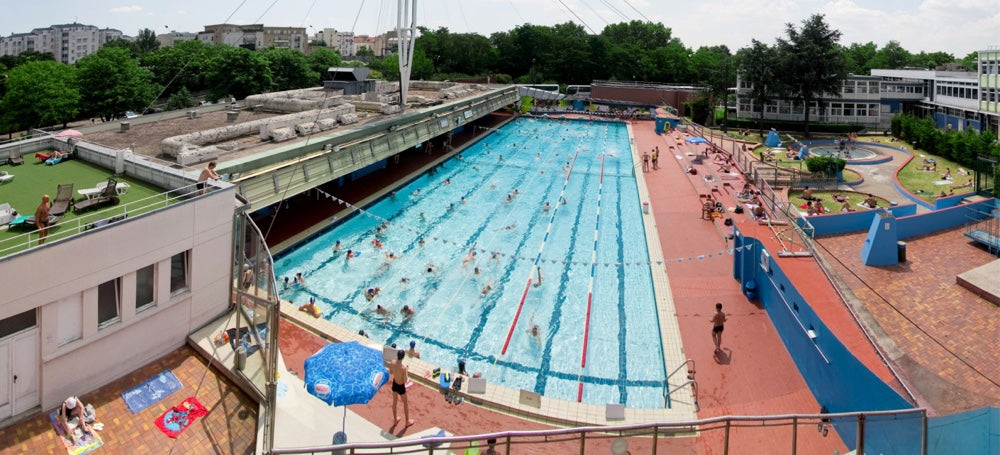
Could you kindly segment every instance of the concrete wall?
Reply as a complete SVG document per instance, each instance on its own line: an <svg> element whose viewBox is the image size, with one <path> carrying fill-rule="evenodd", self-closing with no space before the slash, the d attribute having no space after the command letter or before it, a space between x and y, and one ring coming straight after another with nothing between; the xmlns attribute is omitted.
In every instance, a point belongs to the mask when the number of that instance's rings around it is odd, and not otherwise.
<svg viewBox="0 0 1000 455"><path fill-rule="evenodd" d="M181 346L188 334L225 311L229 302L232 223L236 188L230 187L164 209L139 216L0 259L0 275L5 283L18 283L3 286L3 301L0 305L0 319L37 308L40 333L40 401L43 409L52 408L70 394L82 394L101 386ZM118 321L103 328L98 327L97 285L120 277L122 286ZM155 263L155 304L135 314L135 271ZM64 299L80 306L82 336L59 346L59 310ZM189 250L188 290L170 295L170 260L172 256Z"/></svg>
<svg viewBox="0 0 1000 455"><path fill-rule="evenodd" d="M814 227L814 236L832 235L865 230L869 229L873 218L876 214L876 210L866 210L860 209L854 212L843 213L839 212L821 215L817 215L808 217L808 221ZM901 206L890 207L887 209L897 217L907 216L916 214L916 205L910 204ZM796 220L802 225L801 219Z"/></svg>
<svg viewBox="0 0 1000 455"><path fill-rule="evenodd" d="M947 208L928 213L897 218L897 230L899 238L903 239L921 236L943 230L962 226L976 220L984 219L989 216L989 212L996 207L996 199L989 199L984 201Z"/></svg>
<svg viewBox="0 0 1000 455"><path fill-rule="evenodd" d="M767 312L783 343L819 404L829 412L908 409L914 407L893 389L884 383L851 353L824 323L787 277L773 255L762 258L763 247L758 240L738 234L735 239L734 276L746 289L750 288ZM919 450L921 423L917 418L878 426L871 422L866 428L866 453L914 453ZM834 422L837 432L850 450L855 449L856 429L852 422L842 423ZM810 338L806 330L815 332L815 338Z"/></svg>
<svg viewBox="0 0 1000 455"><path fill-rule="evenodd" d="M988 455L1000 453L1000 408L994 407L980 409L947 416L930 418L928 422L928 447L927 454L932 455L949 455L953 454L976 455Z"/></svg>
<svg viewBox="0 0 1000 455"><path fill-rule="evenodd" d="M677 109L681 117L688 114L684 103L694 101L698 95L696 91L680 90L673 90L665 88L658 88L639 86L634 87L620 86L604 86L591 84L591 98L604 101L625 101L653 106L669 105Z"/></svg>

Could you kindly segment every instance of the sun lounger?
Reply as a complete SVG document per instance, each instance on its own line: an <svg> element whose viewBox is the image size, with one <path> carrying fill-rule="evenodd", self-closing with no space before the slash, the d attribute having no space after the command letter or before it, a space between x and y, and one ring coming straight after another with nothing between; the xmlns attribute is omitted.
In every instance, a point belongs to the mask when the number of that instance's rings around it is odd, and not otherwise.
<svg viewBox="0 0 1000 455"><path fill-rule="evenodd" d="M7 203L3 203L5 204L0 204L0 226L6 225L12 221L18 216L16 211Z"/></svg>
<svg viewBox="0 0 1000 455"><path fill-rule="evenodd" d="M60 184L58 187L56 196L50 208L50 214L56 216L61 216L69 209L69 205L73 199L73 184Z"/></svg>
<svg viewBox="0 0 1000 455"><path fill-rule="evenodd" d="M23 159L20 153L12 150L9 152L8 161L11 165L16 165L23 164Z"/></svg>
<svg viewBox="0 0 1000 455"><path fill-rule="evenodd" d="M74 206L75 211L82 211L107 205L113 205L118 203L119 201L117 190L117 182L114 177L110 177L107 182L103 190L100 194L78 202Z"/></svg>
<svg viewBox="0 0 1000 455"><path fill-rule="evenodd" d="M9 182L13 180L14 176L13 174L10 174L5 171L1 171L3 172L0 172L0 183L5 183Z"/></svg>
<svg viewBox="0 0 1000 455"><path fill-rule="evenodd" d="M36 228L35 219L35 215L30 216L19 216L9 223L8 229L17 229L30 230ZM58 222L60 217L52 215L49 216L49 224L50 226Z"/></svg>

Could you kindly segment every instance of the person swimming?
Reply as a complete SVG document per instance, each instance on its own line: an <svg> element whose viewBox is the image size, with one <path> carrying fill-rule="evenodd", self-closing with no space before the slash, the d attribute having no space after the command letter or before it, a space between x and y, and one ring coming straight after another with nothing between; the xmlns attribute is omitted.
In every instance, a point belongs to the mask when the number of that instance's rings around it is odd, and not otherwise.
<svg viewBox="0 0 1000 455"><path fill-rule="evenodd" d="M415 312L410 306L406 305L404 305L400 311L400 312L404 318L405 319L409 319L413 317L415 313Z"/></svg>
<svg viewBox="0 0 1000 455"><path fill-rule="evenodd" d="M419 238L418 241L419 246L423 247L425 244L425 242L423 238Z"/></svg>
<svg viewBox="0 0 1000 455"><path fill-rule="evenodd" d="M365 291L365 296L368 301L372 301L380 292L380 288L378 287L374 287L376 288L370 288Z"/></svg>
<svg viewBox="0 0 1000 455"><path fill-rule="evenodd" d="M333 251L334 253L338 253L340 251L341 247L341 241L339 240L337 240L334 245L333 247Z"/></svg>
<svg viewBox="0 0 1000 455"><path fill-rule="evenodd" d="M551 207L550 203L546 201L542 208L543 213L544 212L548 212L551 208Z"/></svg>

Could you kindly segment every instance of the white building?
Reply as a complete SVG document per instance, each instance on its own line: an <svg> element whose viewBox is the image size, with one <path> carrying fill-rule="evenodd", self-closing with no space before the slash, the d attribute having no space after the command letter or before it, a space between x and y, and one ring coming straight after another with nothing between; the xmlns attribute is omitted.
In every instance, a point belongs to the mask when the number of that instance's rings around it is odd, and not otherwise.
<svg viewBox="0 0 1000 455"><path fill-rule="evenodd" d="M339 32L335 29L331 28L325 28L317 32L316 39L324 42L328 48L336 51L342 56L349 56L354 55L354 34L351 32Z"/></svg>
<svg viewBox="0 0 1000 455"><path fill-rule="evenodd" d="M262 49L273 46L279 48L295 49L304 52L308 41L305 27L273 27L260 24L241 25L227 24L205 25L205 30L197 34L197 39L210 44L224 44L232 46L244 47L253 50Z"/></svg>
<svg viewBox="0 0 1000 455"><path fill-rule="evenodd" d="M95 228L60 226L44 245L5 238L0 244L0 368L0 421L39 407L50 410L68 396L89 392L183 345L188 334L224 313L231 305L235 188L229 184L212 182L212 190L202 196L192 192L193 176L165 167L150 167L141 159L130 158L124 162L124 174L165 189L154 199L171 201L170 205L135 211L135 205L127 218ZM113 151L82 142L78 144L79 159L103 166L113 175L116 157ZM0 147L0 157L56 147L54 138L23 140L20 147ZM121 212L129 206L117 206L113 210Z"/></svg>
<svg viewBox="0 0 1000 455"><path fill-rule="evenodd" d="M158 35L156 37L161 46L172 46L179 42L185 41L196 40L198 36L198 33L188 32L183 32L171 31L171 32Z"/></svg>
<svg viewBox="0 0 1000 455"><path fill-rule="evenodd" d="M28 33L13 34L7 37L0 37L0 55L18 55L25 51L50 52L55 56L55 60L67 64L73 64L81 58L96 52L99 48L109 41L125 37L121 31L108 28L100 29L95 26L76 23L53 25L46 28L37 28Z"/></svg>

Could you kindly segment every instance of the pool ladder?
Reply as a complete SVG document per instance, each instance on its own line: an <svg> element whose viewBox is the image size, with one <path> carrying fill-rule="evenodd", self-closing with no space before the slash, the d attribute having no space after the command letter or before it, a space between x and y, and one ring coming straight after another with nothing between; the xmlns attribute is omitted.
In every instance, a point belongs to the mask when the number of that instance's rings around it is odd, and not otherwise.
<svg viewBox="0 0 1000 455"><path fill-rule="evenodd" d="M669 374L665 380L663 389L664 397L664 403L666 408L672 408L671 394L691 384L692 394L696 412L700 410L698 402L698 386L695 377L696 370L694 360L689 358ZM687 369L686 381L676 386L671 386L670 379L676 374L689 365L691 367Z"/></svg>

